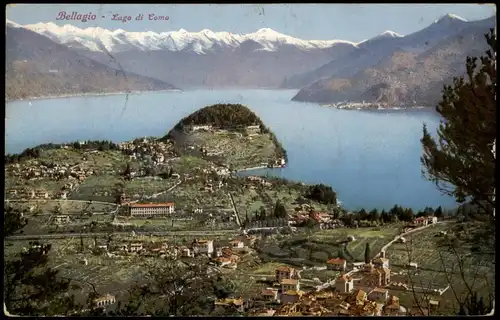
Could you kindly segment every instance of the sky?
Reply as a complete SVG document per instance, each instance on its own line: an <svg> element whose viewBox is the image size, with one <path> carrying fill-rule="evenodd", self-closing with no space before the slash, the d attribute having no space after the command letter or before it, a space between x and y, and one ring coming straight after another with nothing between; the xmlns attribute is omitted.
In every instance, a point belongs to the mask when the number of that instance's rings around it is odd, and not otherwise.
<svg viewBox="0 0 500 320"><path fill-rule="evenodd" d="M111 30L122 29L128 31L146 31L163 32L184 29L191 32L197 32L207 28L213 31L227 31L233 33L250 33L262 28L268 28L298 38L310 40L320 40L339 39L357 42L371 38L387 30L393 31L405 35L422 29L446 14L451 13L470 21L488 18L496 14L496 7L492 4L340 4L141 4L19 4L6 6L6 18L20 24L31 24L39 22L52 22L59 25L70 24L81 28L97 26ZM96 20L85 22L56 19L61 11L68 13L96 14ZM114 14L122 16L130 16L132 20L124 22L111 19ZM168 16L168 20L149 20L149 13L158 16ZM134 19L141 12L145 18L139 21Z"/></svg>

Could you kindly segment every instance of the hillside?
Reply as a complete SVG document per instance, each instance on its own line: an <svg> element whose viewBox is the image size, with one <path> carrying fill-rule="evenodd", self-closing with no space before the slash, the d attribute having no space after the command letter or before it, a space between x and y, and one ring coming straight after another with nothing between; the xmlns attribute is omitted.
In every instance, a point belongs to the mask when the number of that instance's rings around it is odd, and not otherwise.
<svg viewBox="0 0 500 320"><path fill-rule="evenodd" d="M375 67L381 60L386 58L397 52L405 52L419 54L426 52L451 37L458 36L462 33L467 33L468 29L481 28L486 30L495 25L496 18L492 17L487 19L476 21L466 21L454 15L446 15L427 27L419 31L403 36L397 34L391 31L387 31L378 36L363 42L357 44L355 49L340 57L332 60L328 63L314 70L291 77L282 86L289 88L302 88L322 79L333 77L338 78L349 78L366 69Z"/></svg>
<svg viewBox="0 0 500 320"><path fill-rule="evenodd" d="M115 69L78 54L63 46L56 43L44 36L23 28L7 25L6 30L6 99L10 100L31 97L40 97L58 95L66 95L88 93L104 93L134 91L173 90L174 86L163 81Z"/></svg>
<svg viewBox="0 0 500 320"><path fill-rule="evenodd" d="M182 155L188 155L203 158L235 170L257 167L282 166L288 161L286 151L273 133L266 127L261 119L247 107L240 104L217 104L205 107L180 120L168 134L162 139L173 141L177 152Z"/></svg>
<svg viewBox="0 0 500 320"><path fill-rule="evenodd" d="M487 47L484 36L488 31L488 27L484 23L470 26L438 42L433 46L424 50L409 49L409 47L399 47L389 55L381 58L374 66L356 69L356 74L341 76L337 73L333 76L324 78L305 87L299 91L293 100L323 103L362 102L369 104L377 104L383 107L392 106L428 106L433 105L439 100L444 83L449 85L454 77L465 75L465 61L467 56L477 56L483 53Z"/></svg>
<svg viewBox="0 0 500 320"><path fill-rule="evenodd" d="M215 104L217 105L208 106L201 109L180 120L174 129L183 129L183 127L196 125L200 126L205 125L209 125L223 129L230 129L255 125L263 126L263 123L261 119L247 107L240 104Z"/></svg>

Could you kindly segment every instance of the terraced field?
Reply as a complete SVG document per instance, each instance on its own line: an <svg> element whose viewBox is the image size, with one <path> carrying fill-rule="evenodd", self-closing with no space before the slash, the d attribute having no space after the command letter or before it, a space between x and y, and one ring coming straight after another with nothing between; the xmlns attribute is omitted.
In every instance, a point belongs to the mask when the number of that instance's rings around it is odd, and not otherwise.
<svg viewBox="0 0 500 320"><path fill-rule="evenodd" d="M416 287L428 289L451 287L439 298L443 304L443 310L458 310L455 299L455 294L462 297L471 289L486 297L495 290L495 270L494 255L472 253L468 245L451 249L442 245L444 236L439 232L446 231L450 234L452 224L440 224L422 230L407 237L407 244L396 243L387 250L386 256L390 259L391 271L406 274L405 267L410 261L418 264L418 270L407 275L393 277L393 281L409 280Z"/></svg>

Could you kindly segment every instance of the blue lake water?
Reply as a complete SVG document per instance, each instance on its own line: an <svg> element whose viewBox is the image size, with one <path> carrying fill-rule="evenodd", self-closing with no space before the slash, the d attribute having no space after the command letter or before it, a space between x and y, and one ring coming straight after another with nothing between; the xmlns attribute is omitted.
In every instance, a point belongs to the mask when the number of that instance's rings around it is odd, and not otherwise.
<svg viewBox="0 0 500 320"><path fill-rule="evenodd" d="M434 131L439 123L439 115L432 109L377 111L338 110L307 103L291 102L296 90L233 90L197 90L182 92L143 93L128 95L94 96L10 102L6 106L6 153L16 153L30 147L49 142L58 143L79 140L110 140L118 142L144 136L162 136L182 118L202 107L216 103L241 103L253 110L275 133L288 152L289 162L286 168L256 171L251 174L271 174L293 180L299 180L309 183L324 183L332 186L347 209L372 208L387 209L397 204L417 210L427 206L450 208L455 207L455 201L451 198L440 194L432 183L424 180L421 173L420 157L422 150L420 143L423 122Z"/></svg>

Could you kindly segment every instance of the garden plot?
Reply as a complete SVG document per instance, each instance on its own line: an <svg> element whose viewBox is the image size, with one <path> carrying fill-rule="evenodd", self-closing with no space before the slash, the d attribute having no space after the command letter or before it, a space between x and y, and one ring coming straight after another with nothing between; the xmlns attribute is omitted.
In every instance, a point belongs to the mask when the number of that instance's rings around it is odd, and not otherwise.
<svg viewBox="0 0 500 320"><path fill-rule="evenodd" d="M218 189L214 187L214 192L206 191L204 189L206 184L199 182L188 181L183 183L168 193L168 198L173 200L176 204L177 207L184 208L204 208L232 208L228 193L222 189Z"/></svg>
<svg viewBox="0 0 500 320"><path fill-rule="evenodd" d="M192 175L195 171L201 171L212 166L211 163L201 158L189 156L183 156L170 161L169 164L171 165L174 172L181 175L188 174Z"/></svg>
<svg viewBox="0 0 500 320"><path fill-rule="evenodd" d="M276 148L272 142L270 134L262 134L246 137L238 133L223 133L197 132L192 135L195 140L210 152L216 155L219 154L223 156L225 164L234 169L240 169L260 166L264 163L266 165L270 162L276 160Z"/></svg>
<svg viewBox="0 0 500 320"><path fill-rule="evenodd" d="M403 274L397 276L398 281L408 281L418 288L433 289L451 287L441 295L441 299L447 308L458 310L453 304L455 300L454 295L462 296L468 292L467 286L485 296L495 291L495 271L494 256L486 254L476 254L470 251L468 245L451 250L440 245L441 240L440 231L449 229L449 225L441 224L427 228L408 236L406 244L396 243L387 250L386 256L390 259L391 269L395 272ZM418 263L418 268L414 271L406 271L405 266L410 262Z"/></svg>

